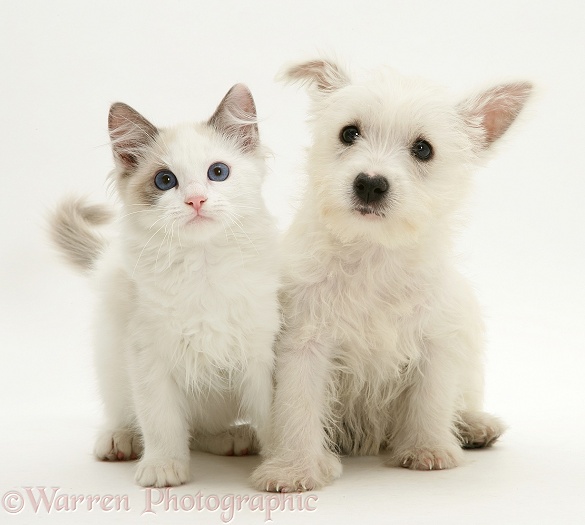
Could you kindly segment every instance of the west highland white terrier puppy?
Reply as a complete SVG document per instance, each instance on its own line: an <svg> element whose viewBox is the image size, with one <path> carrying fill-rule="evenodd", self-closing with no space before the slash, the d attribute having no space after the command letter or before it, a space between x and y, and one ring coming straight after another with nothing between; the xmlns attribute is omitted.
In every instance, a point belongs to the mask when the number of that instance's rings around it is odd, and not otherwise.
<svg viewBox="0 0 585 525"><path fill-rule="evenodd" d="M281 297L285 324L278 341L272 440L265 451L265 459L251 479L258 489L282 492L319 489L341 475L340 455L371 455L386 450L389 465L425 470L453 468L463 461L462 448L487 447L495 443L505 426L495 417L482 411L483 383L482 359L483 337L482 317L470 286L455 268L452 235L454 216L469 190L471 170L485 159L494 142L503 135L521 111L533 88L528 82L501 84L458 102L432 84L384 70L361 83L354 82L338 64L322 59L288 67L284 79L308 83L312 99L311 116L314 140L308 156L309 188L285 240L286 266Z"/></svg>

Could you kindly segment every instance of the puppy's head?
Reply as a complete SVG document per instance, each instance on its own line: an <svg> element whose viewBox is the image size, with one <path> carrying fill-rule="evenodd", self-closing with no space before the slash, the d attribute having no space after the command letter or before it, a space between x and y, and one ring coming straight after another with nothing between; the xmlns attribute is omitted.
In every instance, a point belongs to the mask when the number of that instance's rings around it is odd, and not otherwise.
<svg viewBox="0 0 585 525"><path fill-rule="evenodd" d="M486 153L494 142L503 135L522 109L532 89L531 85L525 82L499 85L461 101L453 101L449 94L421 79L403 77L389 70L380 71L362 82L352 82L349 74L335 62L324 60L316 60L287 67L282 76L285 80L306 82L312 98L311 119L315 139L309 153L310 193L307 198L313 199L326 226L344 241L350 242L364 237L374 242L397 247L418 242L431 227L443 224L457 207L468 189L470 171Z"/></svg>

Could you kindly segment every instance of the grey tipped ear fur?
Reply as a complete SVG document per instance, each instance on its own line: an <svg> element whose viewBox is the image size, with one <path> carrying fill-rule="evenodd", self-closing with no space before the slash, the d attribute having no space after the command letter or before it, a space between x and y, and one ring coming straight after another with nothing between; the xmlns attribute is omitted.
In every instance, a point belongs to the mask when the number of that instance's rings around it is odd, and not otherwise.
<svg viewBox="0 0 585 525"><path fill-rule="evenodd" d="M143 150L150 142L154 141L158 133L157 128L135 110L126 104L119 102L115 102L110 108L108 119L108 125L115 161L119 164L126 170L131 170L136 168Z"/></svg>
<svg viewBox="0 0 585 525"><path fill-rule="evenodd" d="M315 88L320 93L327 94L343 87L350 83L350 77L338 64L331 60L317 59L287 66L281 72L276 79L292 82L300 81L306 83Z"/></svg>
<svg viewBox="0 0 585 525"><path fill-rule="evenodd" d="M221 102L212 117L209 119L208 124L221 133L227 136L235 139L243 151L247 152L255 150L259 144L259 133L257 123L256 107L251 93L247 86L241 83L235 85L230 89Z"/></svg>
<svg viewBox="0 0 585 525"><path fill-rule="evenodd" d="M459 109L468 125L473 129L480 132L481 142L481 148L486 149L504 134L520 113L532 93L533 87L530 82L514 82L495 86L475 96L469 98L459 105Z"/></svg>

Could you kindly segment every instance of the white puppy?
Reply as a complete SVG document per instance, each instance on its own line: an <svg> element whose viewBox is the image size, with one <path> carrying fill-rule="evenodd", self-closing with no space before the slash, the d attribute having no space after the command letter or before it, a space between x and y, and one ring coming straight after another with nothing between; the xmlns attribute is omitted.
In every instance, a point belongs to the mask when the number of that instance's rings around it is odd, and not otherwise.
<svg viewBox="0 0 585 525"><path fill-rule="evenodd" d="M455 268L452 243L453 216L468 192L472 168L483 160L493 143L506 132L528 99L532 86L527 82L499 85L457 103L438 87L384 70L361 83L353 83L345 71L331 61L317 60L287 68L284 78L308 83L312 96L311 119L315 139L308 157L309 187L285 243L287 265L281 294L285 323L277 345L276 393L273 414L273 436L264 461L251 478L256 488L273 491L312 490L323 486L341 474L340 454L374 454L388 449L389 464L424 470L452 468L462 462L462 448L489 447L505 429L500 421L482 410L483 381L482 360L483 334L481 315L470 286Z"/></svg>

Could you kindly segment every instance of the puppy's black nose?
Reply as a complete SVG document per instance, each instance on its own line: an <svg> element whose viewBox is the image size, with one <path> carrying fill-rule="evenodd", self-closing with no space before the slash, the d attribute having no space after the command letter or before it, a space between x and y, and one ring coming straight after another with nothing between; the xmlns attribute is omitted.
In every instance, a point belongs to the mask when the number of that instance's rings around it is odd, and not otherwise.
<svg viewBox="0 0 585 525"><path fill-rule="evenodd" d="M382 199L389 189L389 184L386 178L380 175L370 176L364 173L360 173L355 179L353 185L354 193L360 200L366 204L372 203Z"/></svg>

